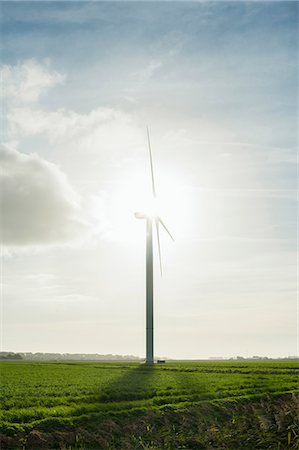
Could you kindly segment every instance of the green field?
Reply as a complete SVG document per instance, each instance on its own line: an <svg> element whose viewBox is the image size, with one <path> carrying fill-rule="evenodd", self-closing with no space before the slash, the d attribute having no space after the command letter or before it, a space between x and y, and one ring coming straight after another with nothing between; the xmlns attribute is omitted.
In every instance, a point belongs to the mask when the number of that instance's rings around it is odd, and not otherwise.
<svg viewBox="0 0 299 450"><path fill-rule="evenodd" d="M1 362L1 448L72 448L169 449L255 449L277 449L298 448L296 416L298 411L296 396L298 392L298 362L284 360L268 361L177 362L149 367L134 363L71 363Z"/></svg>

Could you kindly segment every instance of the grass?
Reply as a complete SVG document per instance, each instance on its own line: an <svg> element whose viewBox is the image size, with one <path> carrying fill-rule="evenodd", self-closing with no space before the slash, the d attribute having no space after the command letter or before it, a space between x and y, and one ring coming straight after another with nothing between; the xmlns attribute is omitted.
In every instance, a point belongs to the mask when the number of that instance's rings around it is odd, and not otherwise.
<svg viewBox="0 0 299 450"><path fill-rule="evenodd" d="M298 390L298 362L285 360L270 361L177 362L149 367L135 363L72 363L2 362L0 368L2 390L1 395L1 416L2 448L41 448L41 441L45 441L49 448L234 448L297 448L295 395ZM239 447L241 438L250 441ZM248 426L253 429L249 433Z"/></svg>

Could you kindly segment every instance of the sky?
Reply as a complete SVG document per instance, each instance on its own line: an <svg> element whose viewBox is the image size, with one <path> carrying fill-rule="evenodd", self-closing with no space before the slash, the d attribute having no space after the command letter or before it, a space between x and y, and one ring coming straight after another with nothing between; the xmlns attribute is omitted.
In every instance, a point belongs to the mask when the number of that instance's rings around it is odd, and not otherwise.
<svg viewBox="0 0 299 450"><path fill-rule="evenodd" d="M160 214L174 237L175 243L161 230L163 277L159 273L156 240L154 244L155 272L155 356L187 359L262 355L280 357L297 354L296 305L297 280L296 225L297 13L298 5L294 2L2 2L1 7L2 138L1 151L1 274L2 351L120 354L145 355L145 222L134 218L135 211L146 211L150 203L151 182L146 132L147 125L150 131Z"/></svg>

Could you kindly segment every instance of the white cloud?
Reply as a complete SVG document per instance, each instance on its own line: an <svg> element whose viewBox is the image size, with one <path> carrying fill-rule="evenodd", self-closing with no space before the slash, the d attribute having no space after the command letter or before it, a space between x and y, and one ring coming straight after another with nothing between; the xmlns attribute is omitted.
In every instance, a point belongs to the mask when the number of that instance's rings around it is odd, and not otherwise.
<svg viewBox="0 0 299 450"><path fill-rule="evenodd" d="M83 224L79 218L79 199L61 170L55 165L34 154L28 155L1 145L0 150L0 160L2 169L0 177L2 196L2 215L0 225L2 244L9 246L20 246L59 243L76 237L83 229Z"/></svg>
<svg viewBox="0 0 299 450"><path fill-rule="evenodd" d="M123 147L124 143L131 148L142 143L141 134L132 116L118 109L107 107L96 107L87 112L80 112L65 108L59 108L51 111L40 106L40 98L51 88L64 82L66 76L61 73L51 69L48 59L42 62L33 59L23 61L14 66L10 65L2 65L3 93L7 100L5 120L6 142L14 142L17 147L19 142L27 137L42 135L48 139L46 143L55 144L55 148L59 150L59 145L63 145L63 152L67 148L72 148L72 152L82 149L85 153L89 149L103 149L107 152ZM160 62L152 61L146 71L151 73L159 67Z"/></svg>
<svg viewBox="0 0 299 450"><path fill-rule="evenodd" d="M84 148L86 151L86 144L91 144L96 135L102 143L115 142L116 136L123 135L117 138L118 146L123 140L122 136L126 135L126 143L131 136L136 134L132 125L130 116L112 108L100 107L92 110L86 114L64 109L60 109L55 111L47 111L39 109L27 107L19 107L17 108L12 108L8 115L8 120L10 128L10 136L17 138L23 136L32 136L45 133L51 142L70 142L70 139L76 139L77 146L82 139L84 142Z"/></svg>
<svg viewBox="0 0 299 450"><path fill-rule="evenodd" d="M64 75L50 69L49 61L39 62L33 59L30 59L16 65L5 65L1 68L3 83L3 95L14 103L33 103L38 101L41 95L45 93L50 88L54 87L55 85L63 83L65 79Z"/></svg>
<svg viewBox="0 0 299 450"><path fill-rule="evenodd" d="M62 242L76 234L80 214L88 224L89 232L106 239L111 227L108 220L106 206L98 203L98 198L94 193L94 188L98 191L103 180L107 180L107 170L113 165L116 180L118 166L124 164L125 170L127 158L132 162L132 151L136 156L136 151L145 146L145 135L131 115L114 108L98 107L84 113L63 108L50 111L40 107L39 98L47 89L63 79L62 75L50 71L48 66L32 61L26 61L16 66L6 67L8 90L13 101L8 104L7 121L9 147L18 148L21 142L27 153L36 145L34 138L42 138L43 155L51 154L51 161L58 161L71 178L84 199L84 206L80 210L74 199L75 195L61 171L56 166L37 156L25 154L3 147L1 151L1 158L6 167L1 181L5 189L3 193L6 215L2 222L2 241L11 246L21 245L46 244L57 242ZM36 101L31 103L23 91L22 83L26 77L19 75L26 72L29 66L37 68L36 73L41 73L45 76L40 78L40 82L32 92L31 99ZM101 188L101 203L106 187ZM50 211L45 207L48 201L51 205ZM44 186L40 182L41 178L45 180ZM42 83L42 79L50 81ZM15 82L15 92L12 91Z"/></svg>

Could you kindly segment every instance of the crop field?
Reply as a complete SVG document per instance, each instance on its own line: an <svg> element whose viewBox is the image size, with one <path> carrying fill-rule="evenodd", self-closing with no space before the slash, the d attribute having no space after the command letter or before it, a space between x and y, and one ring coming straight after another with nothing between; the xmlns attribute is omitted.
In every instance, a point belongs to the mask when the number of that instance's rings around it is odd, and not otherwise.
<svg viewBox="0 0 299 450"><path fill-rule="evenodd" d="M298 392L298 362L286 360L197 362L175 362L152 366L134 363L89 363L1 362L1 448L30 449L52 448L69 449L115 449L239 449L298 449L298 404L296 396Z"/></svg>

